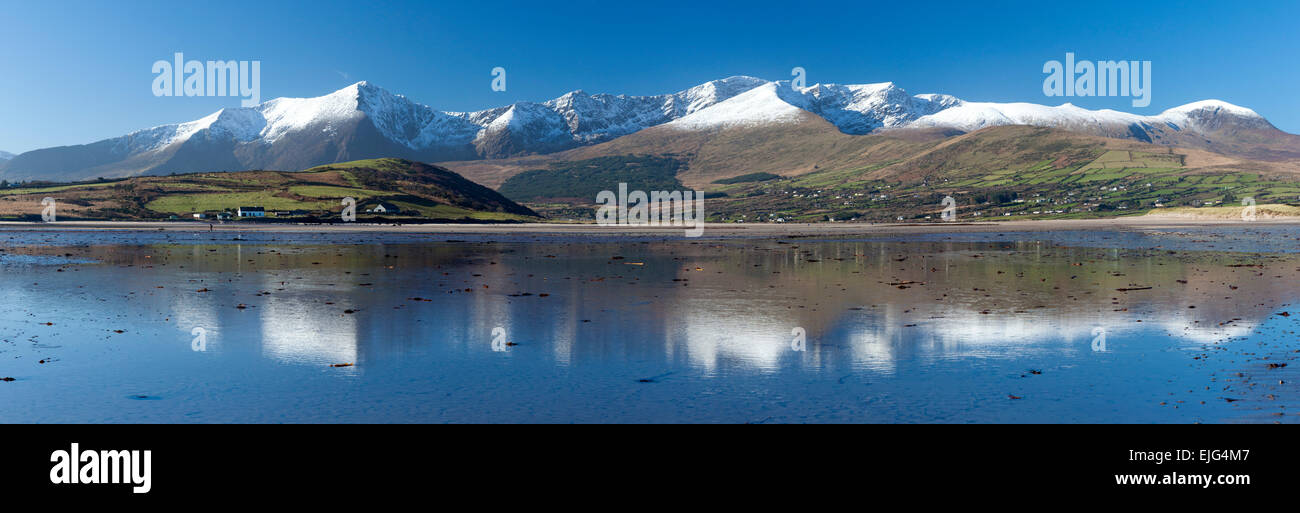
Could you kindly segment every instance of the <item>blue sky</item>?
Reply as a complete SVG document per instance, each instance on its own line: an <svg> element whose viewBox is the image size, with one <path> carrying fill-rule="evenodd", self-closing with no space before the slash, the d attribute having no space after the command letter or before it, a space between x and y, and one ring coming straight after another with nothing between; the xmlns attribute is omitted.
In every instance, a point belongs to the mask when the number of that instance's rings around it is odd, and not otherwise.
<svg viewBox="0 0 1300 513"><path fill-rule="evenodd" d="M892 81L912 93L940 92L975 101L1023 101L1055 105L1068 101L1089 108L1107 108L1149 114L1195 100L1216 98L1255 109L1285 131L1300 133L1300 29L1300 2L999 2L993 8L970 2L767 2L518 2L296 2L224 0L220 2L40 2L0 0L0 12L7 13L0 34L0 150L19 152L48 146L85 143L156 125L196 119L239 102L237 98L154 97L151 91L153 62L183 51L189 60L262 60L262 100L283 96L319 96L363 79L442 110L476 110L524 100L543 101L572 90L649 95L677 91L712 79L741 74L788 80L792 66L806 68L809 83L862 83ZM1049 98L1042 95L1043 62L1063 59L1067 51L1089 60L1151 60L1153 69L1152 105L1133 109L1128 98ZM507 69L508 90L492 92L490 71L498 65Z"/></svg>

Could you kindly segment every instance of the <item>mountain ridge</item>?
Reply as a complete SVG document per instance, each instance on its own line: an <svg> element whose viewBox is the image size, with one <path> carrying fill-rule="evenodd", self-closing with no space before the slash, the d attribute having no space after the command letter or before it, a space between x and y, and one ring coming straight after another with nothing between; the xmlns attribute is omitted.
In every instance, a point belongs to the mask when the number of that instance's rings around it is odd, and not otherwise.
<svg viewBox="0 0 1300 513"><path fill-rule="evenodd" d="M87 144L40 149L18 155L0 165L0 177L7 179L65 181L203 171L261 169L303 169L333 162L378 157L394 157L427 162L462 161L550 154L598 144L660 126L687 132L710 132L738 126L767 126L802 123L818 117L848 135L867 135L899 130L942 130L968 132L992 126L1025 125L1058 128L1085 134L1199 148L1269 160L1300 159L1300 137L1282 132L1255 111L1217 100L1201 100L1148 116L1109 110L1086 110L1068 103L1054 107L1028 103L970 102L944 94L910 94L893 83L794 86L788 81L769 81L747 76L734 76L701 84L675 93L647 96L592 94L577 90L545 102L524 102L473 112L440 111L364 81L315 98L276 98L253 107L224 109L194 121L158 126Z"/></svg>

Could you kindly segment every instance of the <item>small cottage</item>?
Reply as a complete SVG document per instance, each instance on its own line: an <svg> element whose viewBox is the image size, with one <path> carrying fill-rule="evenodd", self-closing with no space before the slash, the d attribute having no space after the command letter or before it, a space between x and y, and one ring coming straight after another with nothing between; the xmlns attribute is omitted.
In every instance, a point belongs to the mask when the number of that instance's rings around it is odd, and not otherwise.
<svg viewBox="0 0 1300 513"><path fill-rule="evenodd" d="M401 211L400 207L386 202L381 202L367 206L365 212L375 214L399 214Z"/></svg>

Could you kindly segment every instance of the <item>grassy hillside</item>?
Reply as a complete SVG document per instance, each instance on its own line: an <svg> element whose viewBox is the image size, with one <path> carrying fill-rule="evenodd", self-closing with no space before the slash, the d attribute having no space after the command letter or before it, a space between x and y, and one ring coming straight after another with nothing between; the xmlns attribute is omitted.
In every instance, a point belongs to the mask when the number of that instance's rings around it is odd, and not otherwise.
<svg viewBox="0 0 1300 513"><path fill-rule="evenodd" d="M172 216L189 217L193 214L233 211L241 207L263 207L269 212L288 212L297 217L336 217L343 208L342 199L349 197L358 200L358 218L366 218L366 207L382 202L400 207L398 218L448 220L535 220L536 213L513 202L496 192L440 167L398 159L375 159L323 166L300 172L257 171L189 174L160 177L145 177L74 184L53 184L0 189L0 217L39 216L41 199L48 196L58 200L58 214L64 218L114 219L165 219Z"/></svg>
<svg viewBox="0 0 1300 513"><path fill-rule="evenodd" d="M1159 209L1221 207L1240 209L1240 201L1250 196L1259 204L1300 204L1300 177L1251 162L1224 163L1213 167L1189 167L1189 155L1167 147L1125 144L1097 138L1064 137L1060 132L1026 127L1008 127L961 136L905 159L889 160L855 169L829 169L757 183L715 185L711 190L723 196L706 206L713 219L730 221L807 221L836 220L905 221L939 219L944 196L951 196L957 201L959 219L976 220L1100 217L1139 214Z"/></svg>
<svg viewBox="0 0 1300 513"><path fill-rule="evenodd" d="M701 188L715 181L759 172L788 176L828 169L855 169L888 160L902 159L939 144L949 132L934 130L919 130L860 136L845 134L820 118L811 117L803 122L789 125L749 127L709 131L683 131L670 126L657 126L603 143L548 155L489 160L442 163L447 167L489 187L499 187L512 176L527 171L602 157L636 155L652 155L679 159L685 163L676 176L686 187Z"/></svg>
<svg viewBox="0 0 1300 513"><path fill-rule="evenodd" d="M598 193L605 190L618 192L620 184L627 184L628 190L680 190L682 185L675 176L684 165L679 159L665 157L642 156L611 156L577 161L552 164L549 169L530 170L511 177L499 188L499 192L514 201L549 201L562 200L593 201Z"/></svg>
<svg viewBox="0 0 1300 513"><path fill-rule="evenodd" d="M1300 204L1300 176L1295 163L1253 161L1205 152L1026 126L995 127L955 136L928 132L890 132L866 137L820 131L814 122L787 131L785 140L774 140L771 128L716 132L704 142L685 135L676 146L665 145L669 135L649 130L608 143L561 154L570 157L598 152L650 148L674 152L661 155L685 163L676 176L684 186L708 192L707 212L713 221L814 221L833 220L905 221L939 219L942 198L952 195L959 205L959 219L1009 219L1119 216L1177 207L1193 208L1240 205L1241 200L1251 196L1259 204ZM536 178L562 176L537 171L507 179L502 190L548 213L576 219L588 215L595 193L578 186L585 181L599 182L602 178L595 175L565 182L566 190L590 194L569 194L565 203L534 193L533 186L555 188L556 184L540 182ZM553 171L586 168L597 162L606 170L651 157L628 155L546 162ZM514 164L500 161L498 171Z"/></svg>
<svg viewBox="0 0 1300 513"><path fill-rule="evenodd" d="M715 180L710 183L726 185L740 183L757 182L761 182L781 178L781 176L775 174L763 172L757 172L734 177Z"/></svg>

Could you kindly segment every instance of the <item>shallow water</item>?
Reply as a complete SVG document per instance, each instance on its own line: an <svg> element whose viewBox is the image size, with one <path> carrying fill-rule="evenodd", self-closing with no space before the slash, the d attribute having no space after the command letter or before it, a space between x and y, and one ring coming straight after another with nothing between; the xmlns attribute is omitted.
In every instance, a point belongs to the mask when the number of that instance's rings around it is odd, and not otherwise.
<svg viewBox="0 0 1300 513"><path fill-rule="evenodd" d="M10 232L0 234L0 378L1 422L1296 422L1295 366L1269 368L1296 358L1300 232L1291 226L1259 229L916 235L857 240L762 239L676 240L559 236L438 236L414 234L228 234L112 231Z"/></svg>

